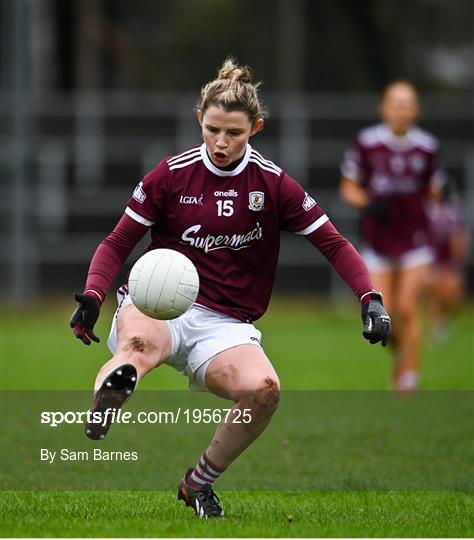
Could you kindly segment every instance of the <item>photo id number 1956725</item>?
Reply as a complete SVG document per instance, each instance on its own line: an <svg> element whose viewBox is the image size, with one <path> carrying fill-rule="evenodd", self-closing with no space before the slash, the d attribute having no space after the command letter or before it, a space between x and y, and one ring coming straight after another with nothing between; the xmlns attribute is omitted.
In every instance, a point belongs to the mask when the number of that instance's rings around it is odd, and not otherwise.
<svg viewBox="0 0 474 540"><path fill-rule="evenodd" d="M252 420L251 413L251 409L231 409L233 408L215 409L205 408L203 409L184 409L182 413L186 423L220 423L223 421L233 423L242 423L249 424Z"/></svg>

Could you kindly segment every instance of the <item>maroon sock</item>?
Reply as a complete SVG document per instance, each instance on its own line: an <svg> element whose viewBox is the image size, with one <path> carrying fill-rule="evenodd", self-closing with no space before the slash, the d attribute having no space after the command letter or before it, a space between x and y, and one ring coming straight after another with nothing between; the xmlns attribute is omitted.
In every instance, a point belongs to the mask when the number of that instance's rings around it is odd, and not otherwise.
<svg viewBox="0 0 474 540"><path fill-rule="evenodd" d="M193 471L186 476L186 483L191 487L195 489L201 489L206 484L213 484L217 479L225 470L215 465L208 457L206 451L196 465Z"/></svg>

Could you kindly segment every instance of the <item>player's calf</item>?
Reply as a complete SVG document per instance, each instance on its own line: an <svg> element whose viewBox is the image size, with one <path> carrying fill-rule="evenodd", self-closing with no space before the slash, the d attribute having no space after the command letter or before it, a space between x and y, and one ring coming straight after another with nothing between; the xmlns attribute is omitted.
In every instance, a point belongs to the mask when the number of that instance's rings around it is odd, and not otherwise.
<svg viewBox="0 0 474 540"><path fill-rule="evenodd" d="M130 397L136 387L137 381L137 369L131 364L124 364L114 369L103 381L101 385L94 394L93 402L90 408L91 416L90 421L87 422L85 428L86 435L93 440L100 440L104 438L108 431L113 421L114 415Z"/></svg>

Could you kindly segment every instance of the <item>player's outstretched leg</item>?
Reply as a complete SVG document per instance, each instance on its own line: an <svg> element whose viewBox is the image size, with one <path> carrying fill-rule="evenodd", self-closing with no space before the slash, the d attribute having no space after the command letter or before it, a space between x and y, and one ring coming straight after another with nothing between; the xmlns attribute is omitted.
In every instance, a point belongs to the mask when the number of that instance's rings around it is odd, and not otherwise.
<svg viewBox="0 0 474 540"><path fill-rule="evenodd" d="M171 348L171 335L166 322L149 318L137 310L133 305L129 305L120 312L117 322L117 349L114 357L103 366L97 375L93 400L85 430L87 437L96 440L104 439L118 411L131 396L141 378L152 369L164 362L169 356Z"/></svg>
<svg viewBox="0 0 474 540"><path fill-rule="evenodd" d="M104 438L108 431L113 420L114 416L123 405L130 397L136 386L137 380L137 370L132 364L125 364L113 370L105 379L99 389L95 392L90 410L91 415L85 427L86 435L93 440L99 440Z"/></svg>
<svg viewBox="0 0 474 540"><path fill-rule="evenodd" d="M194 468L189 470L180 482L178 490L178 500L184 500L187 506L191 506L200 518L221 517L225 514L219 504L219 500L213 489L213 484L226 469L266 428L278 406L279 400L279 381L273 367L262 349L255 345L240 345L216 355L207 368L206 377L206 385L210 391L219 396L234 401L234 405L225 421L220 424L211 443ZM238 420L244 418L246 422Z"/></svg>

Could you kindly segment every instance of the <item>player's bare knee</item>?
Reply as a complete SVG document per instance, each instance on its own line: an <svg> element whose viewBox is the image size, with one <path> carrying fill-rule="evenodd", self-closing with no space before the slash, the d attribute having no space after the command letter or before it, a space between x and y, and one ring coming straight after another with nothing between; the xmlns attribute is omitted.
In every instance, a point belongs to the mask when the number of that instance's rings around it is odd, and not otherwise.
<svg viewBox="0 0 474 540"><path fill-rule="evenodd" d="M251 407L254 413L260 415L265 416L272 415L278 408L280 397L280 384L278 378L274 376L268 376L261 380L254 390L252 391L251 400Z"/></svg>
<svg viewBox="0 0 474 540"><path fill-rule="evenodd" d="M156 366L157 362L156 361L157 354L156 347L147 339L137 334L129 337L124 345L123 350L127 353L129 362L144 371L147 372Z"/></svg>
<svg viewBox="0 0 474 540"><path fill-rule="evenodd" d="M147 343L145 339L142 337L138 335L137 335L128 339L127 346L126 344L126 349L127 349L132 352L138 352L142 353L144 352L146 347L147 347Z"/></svg>

